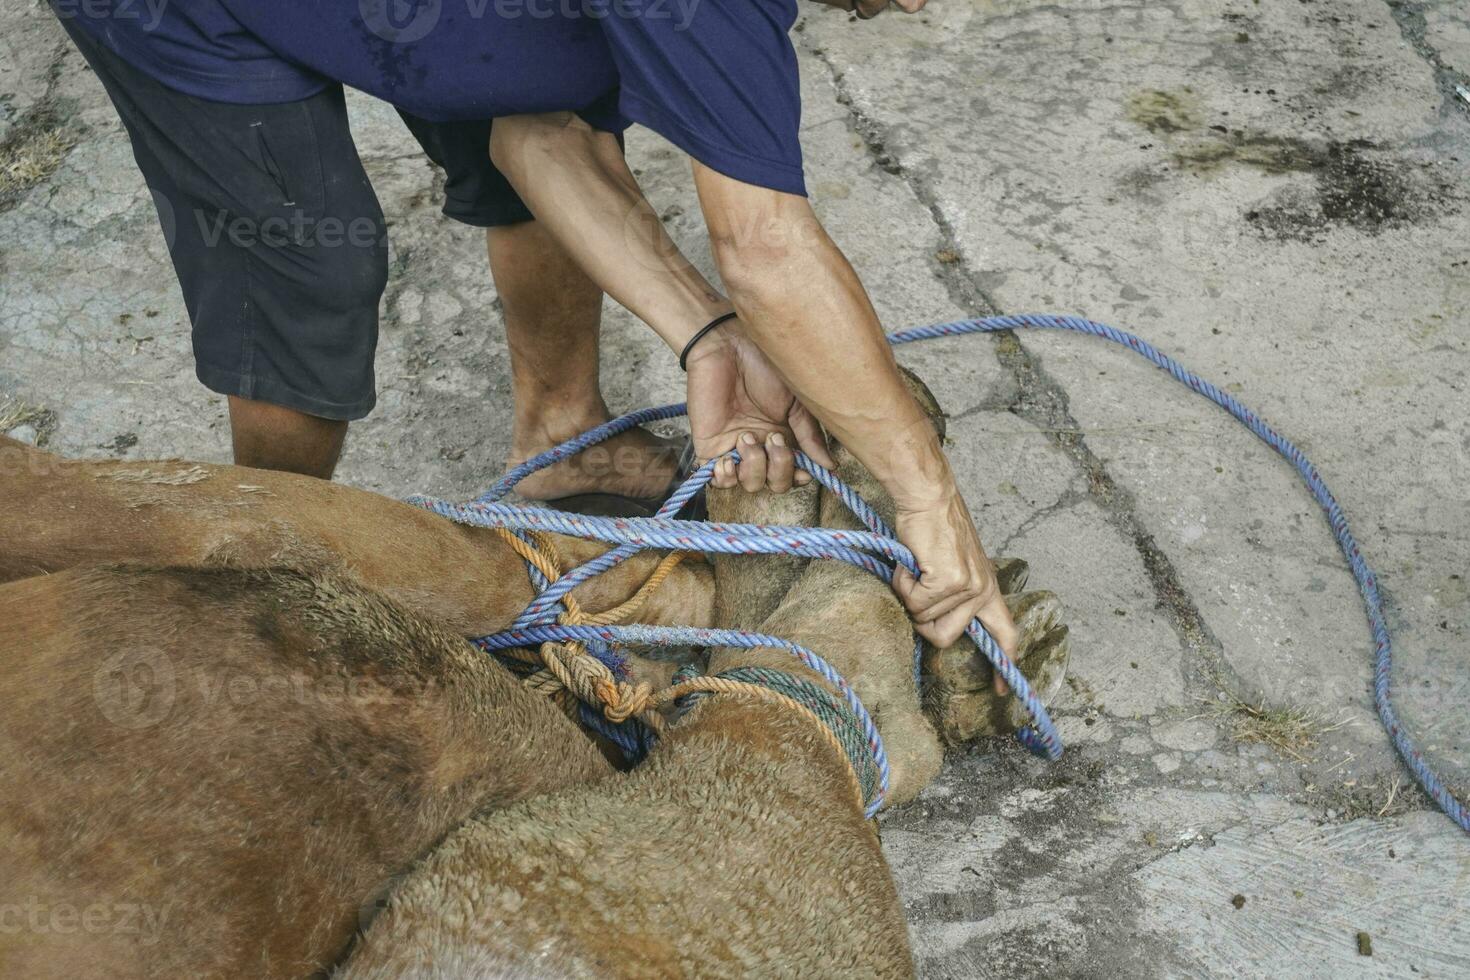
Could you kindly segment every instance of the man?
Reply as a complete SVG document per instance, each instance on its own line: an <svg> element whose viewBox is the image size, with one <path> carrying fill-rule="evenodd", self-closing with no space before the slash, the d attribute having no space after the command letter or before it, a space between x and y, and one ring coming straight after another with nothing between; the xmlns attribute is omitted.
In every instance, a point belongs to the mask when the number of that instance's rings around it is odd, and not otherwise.
<svg viewBox="0 0 1470 980"><path fill-rule="evenodd" d="M375 401L372 371L379 302L387 275L383 217L348 133L340 87L332 85L300 101L243 105L205 100L160 83L114 52L106 41L132 51L116 24L84 16L83 9L61 20L110 94L128 130L140 168L168 218L169 244L194 327L195 368L202 383L228 397L236 463L330 478L350 420L367 415ZM516 405L511 462L518 462L610 418L597 384L602 293L547 236L488 158L489 121L435 123L404 113L404 119L430 157L447 171L445 215L485 229L491 267L503 305ZM610 462L597 468L559 466L534 475L520 487L527 497L550 500L598 491L634 498L666 496L679 456L640 428L609 441ZM296 94L277 77L245 90L257 99Z"/></svg>
<svg viewBox="0 0 1470 980"><path fill-rule="evenodd" d="M448 213L456 215L455 187L479 182L474 219L488 225L492 272L505 302L516 398L515 456L527 456L607 416L597 389L597 312L603 290L651 326L686 365L695 451L706 460L739 448L741 463L722 462L714 484L784 492L795 482L793 448L827 460L820 423L844 442L889 490L898 505L898 532L924 571L919 580L900 570L896 584L922 635L947 646L978 613L1004 648L1014 648L1015 631L947 461L926 419L905 390L863 285L809 208L803 185L796 58L787 34L796 16L795 0L719 0L676 19L666 6L592 0L556 8L434 0L203 0L165 7L150 28L100 0L62 19L107 88L130 133L140 170L175 216L171 251L190 312L200 381L229 397L236 462L330 476L349 420L371 410L377 300L386 278L381 234L328 248L327 229L383 220L347 130L341 83L351 84L401 107L427 151L451 168ZM618 136L633 121L650 127L687 152L727 297L711 286L668 240L623 161ZM590 490L655 497L674 475L666 455L648 434L630 433L611 449L644 464L594 475L563 463L522 490L551 501ZM260 232L251 242L209 244L199 217L243 217ZM473 151L478 135L488 130L490 166ZM887 1L865 0L861 14L875 14Z"/></svg>

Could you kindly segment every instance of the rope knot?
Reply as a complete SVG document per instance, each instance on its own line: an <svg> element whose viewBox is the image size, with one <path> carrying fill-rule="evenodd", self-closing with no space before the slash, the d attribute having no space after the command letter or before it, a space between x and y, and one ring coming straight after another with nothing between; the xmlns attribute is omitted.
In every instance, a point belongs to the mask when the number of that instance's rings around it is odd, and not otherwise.
<svg viewBox="0 0 1470 980"><path fill-rule="evenodd" d="M653 696L652 686L646 682L635 684L616 681L610 678L600 678L594 683L593 690L602 707L603 714L612 723L619 724L632 717L642 715L650 709Z"/></svg>

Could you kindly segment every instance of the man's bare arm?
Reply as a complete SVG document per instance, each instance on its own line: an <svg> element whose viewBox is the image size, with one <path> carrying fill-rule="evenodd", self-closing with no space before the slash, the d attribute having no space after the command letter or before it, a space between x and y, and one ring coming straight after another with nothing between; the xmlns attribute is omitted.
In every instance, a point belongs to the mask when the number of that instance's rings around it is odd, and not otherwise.
<svg viewBox="0 0 1470 980"><path fill-rule="evenodd" d="M731 304L680 252L640 190L612 134L597 132L570 112L498 118L492 131L490 151L493 159L541 223L598 286L649 325L676 352L682 351L700 328L731 309ZM800 448L819 461L830 465L824 436L810 413L798 402L760 349L742 338L739 323L729 321L698 342L688 361L689 415L697 452L706 459L724 454L750 435L763 449L738 466L722 470L720 476L754 491L767 487L779 493L810 480L808 473L795 471L793 449Z"/></svg>
<svg viewBox="0 0 1470 980"><path fill-rule="evenodd" d="M694 162L695 181L721 277L749 335L772 362L801 403L852 451L893 496L898 510L898 534L918 559L923 575L918 581L901 569L895 584L923 635L941 646L953 643L977 614L1005 650L1014 649L1015 627L995 585L994 574L933 428L905 387L873 306L851 265L823 229L806 198L740 182Z"/></svg>
<svg viewBox="0 0 1470 980"><path fill-rule="evenodd" d="M811 411L873 471L899 504L899 536L917 556L923 575L919 582L901 571L895 584L923 634L942 646L953 642L977 612L1004 649L1013 650L1016 633L949 466L924 415L906 392L870 301L856 275L818 222L806 199L735 181L695 162L696 183L729 301L710 285L677 250L643 198L612 137L594 132L570 114L500 119L492 131L492 156L534 213L602 288L654 328L673 350L679 350L710 317L734 304L741 321L718 329L697 344L690 357L689 400L696 445L706 459L739 446L744 462L717 471L716 485L783 490L796 480L788 436L822 463L828 459Z"/></svg>

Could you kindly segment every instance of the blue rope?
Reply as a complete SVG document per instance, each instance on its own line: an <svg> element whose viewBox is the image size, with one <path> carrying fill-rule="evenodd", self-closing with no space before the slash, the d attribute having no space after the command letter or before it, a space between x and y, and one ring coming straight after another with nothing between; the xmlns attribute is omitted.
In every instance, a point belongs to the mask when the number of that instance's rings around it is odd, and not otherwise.
<svg viewBox="0 0 1470 980"><path fill-rule="evenodd" d="M1368 565L1339 504L1314 465L1302 451L1234 397L1202 379L1137 336L1081 317L1036 314L1026 314L957 321L900 331L888 336L893 345L934 338L1026 328L1065 330L1100 337L1133 350L1195 392L1224 409L1295 467L1325 516L1358 585L1374 640L1374 702L1380 719L1398 752L1423 789L1458 826L1470 833L1470 810L1446 788L1442 779L1426 761L1396 715L1391 698L1392 645L1375 573Z"/></svg>
<svg viewBox="0 0 1470 980"><path fill-rule="evenodd" d="M545 624L522 629L512 629L474 640L476 644L488 650L536 646L546 642L595 641L644 646L692 646L784 649L835 687L856 716L879 775L879 789L866 811L869 818L877 813L889 789L890 767L878 729L856 693L833 667L808 648L776 636L741 630L713 629L677 626L669 627L633 624L617 626Z"/></svg>
<svg viewBox="0 0 1470 980"><path fill-rule="evenodd" d="M509 630L475 641L488 650L552 641L580 640L609 655L616 644L768 647L785 648L839 689L859 720L880 773L880 788L868 810L869 817L879 809L888 789L888 763L876 725L846 682L815 653L789 641L744 631L642 626L565 627L554 623L562 598L578 584L618 564L642 549L667 548L731 554L777 554L843 560L889 582L897 563L918 574L912 555L854 490L803 454L796 453L798 464L849 506L870 532L684 521L674 518L684 504L710 481L715 463L711 460L692 474L651 519L613 519L513 507L498 503L524 477L637 425L685 415L685 404L672 404L623 415L519 465L471 504L455 504L422 496L409 501L459 522L520 532L539 529L615 543L619 546L548 585L538 582L538 595ZM887 337L894 346L928 339L1029 328L1065 330L1100 337L1129 348L1225 410L1294 465L1327 518L1359 587L1375 642L1374 704L1393 744L1422 787L1457 825L1470 832L1470 813L1426 761L1394 713L1390 693L1392 658L1390 637L1374 573L1362 556L1341 508L1311 461L1294 445L1237 400L1130 333L1080 317L1026 314L964 320L897 331ZM1033 721L1016 736L1033 752L1055 760L1063 750L1053 722L1025 679L976 618L965 631L1025 706Z"/></svg>
<svg viewBox="0 0 1470 980"><path fill-rule="evenodd" d="M688 412L684 403L678 403L658 407L641 409L624 415L589 430L513 468L476 500L479 502L487 502L501 499L526 477L537 471L576 454L611 437L646 423L684 416Z"/></svg>

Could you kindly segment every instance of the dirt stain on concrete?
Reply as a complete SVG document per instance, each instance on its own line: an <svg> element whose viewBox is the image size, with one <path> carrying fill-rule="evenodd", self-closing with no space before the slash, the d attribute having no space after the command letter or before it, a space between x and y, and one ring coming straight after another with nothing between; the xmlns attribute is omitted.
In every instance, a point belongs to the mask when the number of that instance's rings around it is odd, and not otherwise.
<svg viewBox="0 0 1470 980"><path fill-rule="evenodd" d="M1153 133L1162 135L1196 130L1202 125L1204 117L1201 101L1191 88L1185 87L1177 90L1144 90L1135 93L1127 99L1124 107L1127 118Z"/></svg>
<svg viewBox="0 0 1470 980"><path fill-rule="evenodd" d="M1308 186L1289 186L1272 195L1268 203L1244 211L1245 220L1259 235L1276 240L1310 242L1320 240L1334 228L1345 227L1371 235L1402 225L1458 213L1463 196L1434 172L1367 140L1312 141L1233 130L1216 134L1175 150L1172 169L1201 177L1231 166L1243 166L1274 175L1302 174L1313 178Z"/></svg>
<svg viewBox="0 0 1470 980"><path fill-rule="evenodd" d="M1372 235L1392 227L1460 212L1463 193L1431 170L1369 140L1311 140L1258 133L1219 124L1206 126L1203 100L1188 86L1174 90L1144 90L1133 93L1123 104L1126 118L1166 141L1171 159L1167 168L1149 167L1135 172L1123 181L1123 188L1138 196L1151 195L1170 173L1205 177L1229 167L1243 166L1272 175L1302 174L1312 177L1311 185L1282 188L1266 204L1246 211L1243 218L1261 236L1278 240L1310 242L1320 240L1333 228L1346 227Z"/></svg>
<svg viewBox="0 0 1470 980"><path fill-rule="evenodd" d="M1245 165L1273 174L1311 171L1321 164L1321 153L1301 140L1227 130L1223 127L1212 127L1209 138L1179 149L1172 155L1177 168L1196 175L1209 174L1231 164Z"/></svg>
<svg viewBox="0 0 1470 980"><path fill-rule="evenodd" d="M1232 157L1238 162L1260 167L1274 173L1299 172L1314 177L1311 189L1288 188L1273 197L1271 204L1245 211L1244 218L1261 235L1279 240L1317 241L1334 228L1346 227L1371 235L1395 227L1458 212L1460 202L1451 185L1364 140L1311 143L1283 138L1259 138L1239 142L1245 152Z"/></svg>

